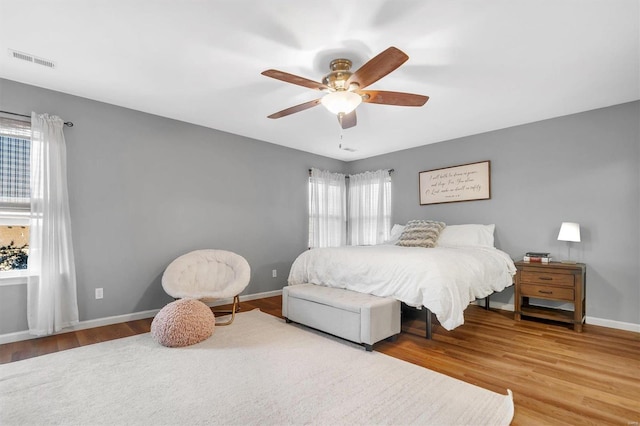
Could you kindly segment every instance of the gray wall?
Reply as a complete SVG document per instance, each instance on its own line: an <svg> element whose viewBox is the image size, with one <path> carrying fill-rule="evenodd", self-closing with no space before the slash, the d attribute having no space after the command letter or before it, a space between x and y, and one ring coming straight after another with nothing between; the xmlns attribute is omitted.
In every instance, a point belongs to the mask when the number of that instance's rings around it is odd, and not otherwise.
<svg viewBox="0 0 640 426"><path fill-rule="evenodd" d="M496 223L496 245L517 260L527 251L550 251L555 258L566 259L567 243L556 241L560 225L565 220L581 224L582 242L572 245L571 257L587 264L587 315L598 318L640 324L640 162L640 102L634 102L601 109L420 147L349 163L349 173L393 167L393 217L395 223L405 223L410 219L427 218L441 220L449 224L474 223ZM491 160L491 200L420 206L418 200L418 172L484 160ZM512 304L513 292L511 288L491 299Z"/></svg>
<svg viewBox="0 0 640 426"><path fill-rule="evenodd" d="M313 166L341 172L347 167L344 162L189 124L14 82L0 79L0 109L19 113L48 112L74 122L74 128L65 128L67 146L69 192L78 285L79 320L87 320L159 308L171 300L162 290L160 282L161 275L168 263L181 254L198 248L221 248L235 251L247 259L252 268L251 281L244 294L252 294L280 289L285 285L291 263L307 246L307 187L308 169ZM0 334L26 330L26 285L0 286ZM104 300L94 300L94 288L104 288ZM272 278L271 270L278 269L278 278Z"/></svg>
<svg viewBox="0 0 640 426"><path fill-rule="evenodd" d="M18 112L49 112L75 122L75 128L65 130L68 153L68 171L71 211L78 280L78 298L81 321L159 308L170 300L161 289L160 277L167 264L181 253L200 248L224 248L243 254L252 266L252 279L246 295L279 289L285 284L291 262L307 245L307 174L311 166L347 173L393 167L393 212L395 224L415 218L434 218L450 223L496 223L496 245L517 259L530 250L549 250L558 258L566 257L566 246L555 240L562 220L581 223L583 241L575 245L571 255L588 264L587 291L587 316L639 324L640 202L640 103L636 102L487 133L347 163L98 102L0 79L0 109ZM492 195L491 200L424 206L418 204L418 171L491 159ZM26 330L26 285L0 286L0 334ZM508 304L512 298L511 288L493 298ZM104 287L104 300L94 300L94 288ZM271 278L271 269L278 269L278 279Z"/></svg>

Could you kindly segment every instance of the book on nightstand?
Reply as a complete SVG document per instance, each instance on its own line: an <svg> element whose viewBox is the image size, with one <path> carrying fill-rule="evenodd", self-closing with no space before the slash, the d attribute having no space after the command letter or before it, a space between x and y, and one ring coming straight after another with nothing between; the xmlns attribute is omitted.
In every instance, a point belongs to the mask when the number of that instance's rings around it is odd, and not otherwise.
<svg viewBox="0 0 640 426"><path fill-rule="evenodd" d="M528 252L524 255L526 256L535 257L549 257L551 253L547 252Z"/></svg>
<svg viewBox="0 0 640 426"><path fill-rule="evenodd" d="M548 256L552 253L547 253L527 252L522 259L523 262L536 263L547 263L551 262L551 256Z"/></svg>

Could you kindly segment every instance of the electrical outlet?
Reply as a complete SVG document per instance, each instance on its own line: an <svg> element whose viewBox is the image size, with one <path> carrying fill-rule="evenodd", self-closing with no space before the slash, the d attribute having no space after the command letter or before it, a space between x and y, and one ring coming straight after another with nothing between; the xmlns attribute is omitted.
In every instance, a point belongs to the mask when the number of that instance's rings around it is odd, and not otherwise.
<svg viewBox="0 0 640 426"><path fill-rule="evenodd" d="M272 277L275 278L277 277L277 271L278 270L274 269L272 271Z"/></svg>
<svg viewBox="0 0 640 426"><path fill-rule="evenodd" d="M95 299L103 299L103 288L95 288Z"/></svg>

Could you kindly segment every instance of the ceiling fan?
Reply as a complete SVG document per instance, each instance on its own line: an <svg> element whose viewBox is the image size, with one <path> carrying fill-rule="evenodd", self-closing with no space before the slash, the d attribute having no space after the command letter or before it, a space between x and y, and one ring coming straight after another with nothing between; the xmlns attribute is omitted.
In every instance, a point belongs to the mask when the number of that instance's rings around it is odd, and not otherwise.
<svg viewBox="0 0 640 426"><path fill-rule="evenodd" d="M406 93L363 89L372 84L401 66L409 57L402 51L394 47L389 47L366 63L354 72L350 71L353 62L347 59L336 59L330 62L331 72L324 76L321 83L281 71L270 69L260 74L289 83L321 91L328 92L320 98L300 104L269 115L268 118L275 119L287 116L321 104L338 117L341 127L345 129L355 126L357 122L355 109L361 102L400 106L412 106L416 107L424 105L429 98L428 96Z"/></svg>

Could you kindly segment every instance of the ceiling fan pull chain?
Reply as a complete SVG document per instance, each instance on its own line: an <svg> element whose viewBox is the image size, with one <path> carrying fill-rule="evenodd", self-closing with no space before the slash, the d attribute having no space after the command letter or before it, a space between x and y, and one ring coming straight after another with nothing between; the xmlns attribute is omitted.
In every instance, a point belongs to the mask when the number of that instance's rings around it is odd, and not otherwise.
<svg viewBox="0 0 640 426"><path fill-rule="evenodd" d="M344 115L344 113L338 113L337 116L339 124L339 143L338 145L339 149L342 149L343 131L342 123L342 119Z"/></svg>

